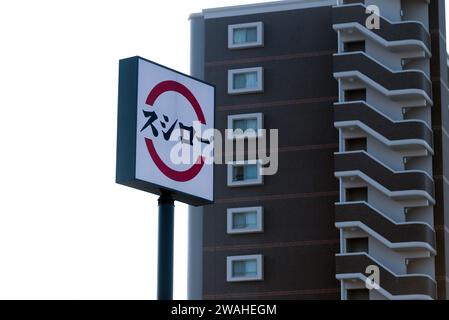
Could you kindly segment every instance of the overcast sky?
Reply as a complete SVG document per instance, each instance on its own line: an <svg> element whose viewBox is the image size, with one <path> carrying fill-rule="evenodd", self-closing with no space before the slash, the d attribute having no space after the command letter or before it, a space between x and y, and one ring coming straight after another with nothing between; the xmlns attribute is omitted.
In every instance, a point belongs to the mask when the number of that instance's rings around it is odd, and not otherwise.
<svg viewBox="0 0 449 320"><path fill-rule="evenodd" d="M186 0L178 1L123 0L119 1L81 0L17 0L0 2L0 234L0 299L155 299L156 293L157 197L115 184L115 154L118 59L139 55L184 72L189 73L189 28L188 15L203 8L259 2L265 1ZM187 273L187 207L178 203L176 207L175 272L175 299L186 299Z"/></svg>

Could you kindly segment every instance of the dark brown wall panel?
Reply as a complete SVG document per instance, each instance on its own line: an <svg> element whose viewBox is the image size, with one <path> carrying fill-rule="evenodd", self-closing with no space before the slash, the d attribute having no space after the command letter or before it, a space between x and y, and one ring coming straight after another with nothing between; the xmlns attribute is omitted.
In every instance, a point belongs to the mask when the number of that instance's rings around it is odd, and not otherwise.
<svg viewBox="0 0 449 320"><path fill-rule="evenodd" d="M337 43L337 36L331 25L332 10L330 6L328 7L314 8L261 14L212 19L206 20L206 63L220 61L235 60L268 56L276 56L296 53L315 52L335 50ZM228 25L262 21L265 25L264 29L265 35L265 45L262 49L240 50L230 50L227 48L228 42Z"/></svg>
<svg viewBox="0 0 449 320"><path fill-rule="evenodd" d="M331 290L334 299L339 299L339 283L335 278L335 262L334 253L338 248L337 244L330 244L320 245L300 245L288 247L275 246L271 248L265 248L246 250L230 250L204 251L204 296L221 294L221 298L231 298L236 294L241 296L257 298L268 295L272 297L281 294L286 300L293 291L305 292L308 298L321 299L321 294L327 295ZM264 254L264 281L232 283L226 282L226 257L237 253L242 254Z"/></svg>
<svg viewBox="0 0 449 320"><path fill-rule="evenodd" d="M204 208L204 269L203 286L205 299L338 299L340 294L339 282L335 280L335 255L339 247L339 237L334 225L334 202L338 201L338 182L334 176L333 153L338 150L338 134L333 125L333 103L337 98L338 92L337 83L333 76L332 54L337 51L337 35L332 28L331 7L320 7L308 9L206 20L206 53L205 80L217 86L217 97L216 126L222 132L227 126L227 116L233 114L263 112L265 129L279 129L280 146L278 174L265 177L263 186L227 188L227 166L216 165L215 178L216 204ZM226 255L264 254L265 280L260 282L226 283ZM226 208L263 205L265 230L262 234L242 235L227 235L226 230ZM261 48L238 50L227 50L228 25L258 21L264 22L265 46ZM227 70L260 66L264 68L264 92L244 95L227 95Z"/></svg>

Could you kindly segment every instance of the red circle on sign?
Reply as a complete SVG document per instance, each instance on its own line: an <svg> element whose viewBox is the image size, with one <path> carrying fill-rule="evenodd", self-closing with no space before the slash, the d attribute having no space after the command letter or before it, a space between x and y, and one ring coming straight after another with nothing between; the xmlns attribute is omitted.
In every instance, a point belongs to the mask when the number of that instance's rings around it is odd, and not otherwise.
<svg viewBox="0 0 449 320"><path fill-rule="evenodd" d="M147 149L153 161L162 173L169 178L178 182L186 182L191 180L199 174L205 162L205 157L200 156L192 167L184 171L177 171L166 165L157 152L151 139L145 138ZM170 92L175 92L180 94L188 100L194 110L199 122L204 125L206 124L205 118L200 105L191 91L183 85L175 81L164 81L155 86L149 94L146 100L146 104L152 107L156 101L163 93Z"/></svg>

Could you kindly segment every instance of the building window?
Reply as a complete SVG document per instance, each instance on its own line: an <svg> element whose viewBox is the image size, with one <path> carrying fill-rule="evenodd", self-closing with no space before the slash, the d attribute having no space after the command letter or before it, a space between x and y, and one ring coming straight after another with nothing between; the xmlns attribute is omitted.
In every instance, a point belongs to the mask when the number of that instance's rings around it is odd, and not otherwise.
<svg viewBox="0 0 449 320"><path fill-rule="evenodd" d="M256 113L252 114L248 114L232 115L228 116L228 139L239 138L251 138L260 137L262 133L262 126L263 117L262 113Z"/></svg>
<svg viewBox="0 0 449 320"><path fill-rule="evenodd" d="M347 152L354 151L363 151L361 150L367 151L367 138L349 138L351 139L346 139L345 142L346 142L345 149Z"/></svg>
<svg viewBox="0 0 449 320"><path fill-rule="evenodd" d="M345 100L346 102L357 101L366 101L367 96L366 91L366 89L355 89L351 90L346 90L345 93Z"/></svg>
<svg viewBox="0 0 449 320"><path fill-rule="evenodd" d="M227 257L227 282L250 281L258 281L263 280L263 272L262 255L251 255L247 256L235 256Z"/></svg>
<svg viewBox="0 0 449 320"><path fill-rule="evenodd" d="M257 67L253 68L228 70L228 94L239 94L248 93L263 92L263 67Z"/></svg>
<svg viewBox="0 0 449 320"><path fill-rule="evenodd" d="M366 2L363 0L343 0L343 4L363 4Z"/></svg>
<svg viewBox="0 0 449 320"><path fill-rule="evenodd" d="M264 41L263 22L254 22L252 23L248 23L232 25L228 25L228 49L242 49L247 48L260 47L264 45Z"/></svg>
<svg viewBox="0 0 449 320"><path fill-rule="evenodd" d="M369 300L369 290L367 289L351 289L347 290L347 300Z"/></svg>
<svg viewBox="0 0 449 320"><path fill-rule="evenodd" d="M367 187L363 187L361 188L350 188L346 189L346 202L362 202L360 201L368 202L368 189Z"/></svg>
<svg viewBox="0 0 449 320"><path fill-rule="evenodd" d="M254 233L263 232L263 212L262 207L249 207L245 208L232 208L227 210L227 230L228 234L233 234Z"/></svg>
<svg viewBox="0 0 449 320"><path fill-rule="evenodd" d="M346 239L346 253L358 253L363 252L368 253L369 251L369 243L368 238L364 237L366 238L350 238Z"/></svg>
<svg viewBox="0 0 449 320"><path fill-rule="evenodd" d="M263 184L263 177L261 174L261 165L260 161L256 160L252 160L248 161L243 161L228 163L228 186L242 186L259 185Z"/></svg>
<svg viewBox="0 0 449 320"><path fill-rule="evenodd" d="M360 51L365 52L366 48L366 46L365 41L354 41L352 42L348 42L344 43L344 51L347 52L358 52Z"/></svg>

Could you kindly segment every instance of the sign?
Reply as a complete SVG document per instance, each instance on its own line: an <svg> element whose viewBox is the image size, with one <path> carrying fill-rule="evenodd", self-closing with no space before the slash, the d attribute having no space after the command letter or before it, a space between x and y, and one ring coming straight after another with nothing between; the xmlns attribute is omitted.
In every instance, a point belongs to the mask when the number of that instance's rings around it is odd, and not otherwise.
<svg viewBox="0 0 449 320"><path fill-rule="evenodd" d="M215 87L206 83L139 57L120 60L119 75L118 123L117 152L117 164L116 179L117 183L160 195L163 189L171 191L174 199L193 205L203 205L212 203L214 199L213 142Z"/></svg>

